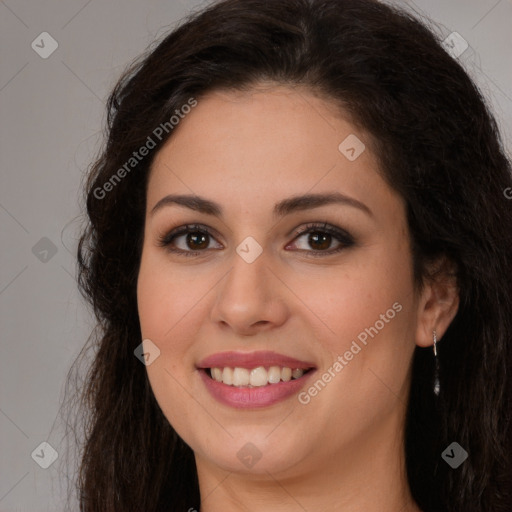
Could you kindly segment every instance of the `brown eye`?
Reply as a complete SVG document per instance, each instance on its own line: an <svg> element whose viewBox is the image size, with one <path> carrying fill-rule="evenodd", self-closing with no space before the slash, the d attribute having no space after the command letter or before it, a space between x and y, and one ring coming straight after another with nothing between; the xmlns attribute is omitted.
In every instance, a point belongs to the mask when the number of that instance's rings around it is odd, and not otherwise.
<svg viewBox="0 0 512 512"><path fill-rule="evenodd" d="M186 256L193 255L197 255L200 253L206 253L208 249L212 248L217 249L222 248L222 245L218 243L206 227L198 225L186 225L175 229L159 239L159 245L166 248L170 252L181 254ZM211 247L214 241L218 245Z"/></svg>
<svg viewBox="0 0 512 512"><path fill-rule="evenodd" d="M291 246L292 249L297 249L306 254L313 256L327 256L347 248L353 246L355 242L353 237L346 231L326 223L321 224L316 223L308 224L304 229L300 229L295 232L296 237Z"/></svg>
<svg viewBox="0 0 512 512"><path fill-rule="evenodd" d="M297 249L301 252L313 256L327 256L338 252L355 244L353 237L342 229L323 223L325 224L309 224L305 229L296 231L294 241L287 248ZM197 256L202 253L206 254L211 249L222 249L223 247L214 237L207 228L200 225L186 225L175 229L159 239L159 245L166 248L170 252L186 256ZM211 244L218 244L212 248Z"/></svg>
<svg viewBox="0 0 512 512"><path fill-rule="evenodd" d="M309 233L308 242L313 249L318 250L324 250L329 249L332 241L332 237L329 233L314 232Z"/></svg>
<svg viewBox="0 0 512 512"><path fill-rule="evenodd" d="M203 249L207 248L209 244L209 235L204 233L198 232L191 232L186 235L186 243L188 247L192 250Z"/></svg>

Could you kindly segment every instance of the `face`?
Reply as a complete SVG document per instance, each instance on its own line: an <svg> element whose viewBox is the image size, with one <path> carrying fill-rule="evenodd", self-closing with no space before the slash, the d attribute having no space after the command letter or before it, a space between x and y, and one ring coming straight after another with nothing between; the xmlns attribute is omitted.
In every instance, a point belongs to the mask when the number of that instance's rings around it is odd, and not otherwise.
<svg viewBox="0 0 512 512"><path fill-rule="evenodd" d="M242 92L216 91L199 100L154 159L148 184L144 242L138 282L138 307L145 348L161 352L146 368L154 394L166 418L195 453L198 468L210 467L232 472L297 476L331 464L348 467L364 453L376 453L400 435L418 319L418 302L413 281L410 241L402 199L383 181L367 135L349 121L330 102L302 89L275 86Z"/></svg>

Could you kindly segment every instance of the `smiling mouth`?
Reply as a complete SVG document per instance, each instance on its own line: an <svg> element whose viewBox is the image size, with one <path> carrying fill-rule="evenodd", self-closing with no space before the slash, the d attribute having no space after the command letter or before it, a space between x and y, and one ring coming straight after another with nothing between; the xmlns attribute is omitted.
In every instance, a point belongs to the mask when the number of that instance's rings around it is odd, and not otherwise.
<svg viewBox="0 0 512 512"><path fill-rule="evenodd" d="M248 388L263 387L299 379L300 379L314 368L295 368L276 366L265 367L259 366L251 369L238 367L224 367L204 368L206 375L217 382L222 383L228 386L240 388Z"/></svg>

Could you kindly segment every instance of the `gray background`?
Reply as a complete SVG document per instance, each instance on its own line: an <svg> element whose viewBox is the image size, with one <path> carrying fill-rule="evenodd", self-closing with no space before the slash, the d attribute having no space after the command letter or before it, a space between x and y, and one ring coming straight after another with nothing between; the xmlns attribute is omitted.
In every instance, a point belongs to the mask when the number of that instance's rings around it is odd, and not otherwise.
<svg viewBox="0 0 512 512"><path fill-rule="evenodd" d="M1 348L0 373L0 511L37 511L62 510L66 487L66 441L58 416L68 369L89 335L93 322L77 291L74 279L76 238L80 223L79 191L84 174L100 147L105 117L104 103L109 92L125 66L151 43L172 28L180 18L205 2L161 0L69 0L63 3L52 0L0 0L0 87L1 145L0 228L1 232L0 295ZM469 49L459 57L485 94L498 119L509 154L512 140L512 0L416 0L396 2L434 20L443 39L453 31L460 33L469 44ZM45 440L60 454L56 463L43 470L31 457L32 452ZM42 46L39 35L47 31L58 43L58 49L45 60L31 46L32 40ZM48 460L49 450L44 447L39 449L39 460Z"/></svg>

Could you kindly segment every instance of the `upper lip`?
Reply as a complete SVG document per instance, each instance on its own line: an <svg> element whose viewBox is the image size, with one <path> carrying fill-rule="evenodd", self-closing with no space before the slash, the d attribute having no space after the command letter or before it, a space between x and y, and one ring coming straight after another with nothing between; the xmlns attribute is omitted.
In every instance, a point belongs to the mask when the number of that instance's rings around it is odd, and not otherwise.
<svg viewBox="0 0 512 512"><path fill-rule="evenodd" d="M275 366L286 367L301 369L307 369L314 368L314 364L270 351L240 352L229 351L227 352L217 353L206 357L197 364L197 367L201 369L210 368L215 368L236 367L249 369L262 366L265 367Z"/></svg>

